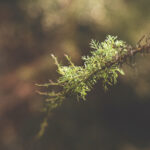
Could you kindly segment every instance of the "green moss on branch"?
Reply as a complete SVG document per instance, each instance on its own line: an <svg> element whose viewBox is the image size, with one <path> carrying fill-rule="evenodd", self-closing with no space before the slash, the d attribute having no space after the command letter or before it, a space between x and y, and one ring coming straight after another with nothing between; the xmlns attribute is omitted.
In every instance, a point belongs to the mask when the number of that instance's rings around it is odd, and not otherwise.
<svg viewBox="0 0 150 150"><path fill-rule="evenodd" d="M124 72L121 67L123 63L127 63L128 59L133 57L138 53L146 53L150 51L149 37L142 37L137 44L136 47L132 47L128 45L123 41L122 40L118 40L117 37L108 35L104 42L98 42L94 40L91 40L90 46L92 49L89 56L83 56L82 59L84 61L84 65L82 66L77 66L72 62L70 57L67 55L65 55L66 59L68 60L69 64L68 66L64 66L60 64L55 56L53 54L52 56L57 66L57 71L60 75L56 82L54 82L50 80L50 82L45 84L37 84L37 86L49 87L50 86L57 86L61 90L57 91L43 92L38 92L38 93L47 97L45 101L46 103L46 108L47 114L49 114L51 110L61 105L63 101L66 97L71 95L76 96L78 100L81 99L86 100L87 93L90 92L97 81L101 80L104 88L106 91L110 85L111 86L117 83L118 74L124 75ZM43 128L42 131L44 132ZM41 136L41 131L40 134Z"/></svg>

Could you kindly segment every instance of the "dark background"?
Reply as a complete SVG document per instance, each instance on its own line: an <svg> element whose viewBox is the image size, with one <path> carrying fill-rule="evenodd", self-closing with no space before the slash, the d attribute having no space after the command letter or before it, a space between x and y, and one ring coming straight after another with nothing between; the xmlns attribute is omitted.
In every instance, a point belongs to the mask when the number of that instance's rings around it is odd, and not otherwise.
<svg viewBox="0 0 150 150"><path fill-rule="evenodd" d="M102 42L108 34L117 36L129 44L135 45L142 35L149 33L150 27L150 0L54 0L0 0L0 150L149 150L150 148L150 60L150 56L136 56L136 68L133 69L125 65L123 67L127 75L119 77L118 84L110 88L108 92L104 92L100 82L95 86L93 91L87 97L87 101L81 101L77 102L74 98L67 99L60 108L57 108L51 115L49 119L49 125L44 136L37 142L34 138L40 128L40 124L45 114L41 113L42 103L44 99L35 92L38 88L33 84L38 83L44 83L51 79L57 80L58 75L54 63L50 56L51 53L55 54L62 63L64 60L64 53L69 54L77 65L82 65L81 56L89 54L89 41L93 38Z"/></svg>

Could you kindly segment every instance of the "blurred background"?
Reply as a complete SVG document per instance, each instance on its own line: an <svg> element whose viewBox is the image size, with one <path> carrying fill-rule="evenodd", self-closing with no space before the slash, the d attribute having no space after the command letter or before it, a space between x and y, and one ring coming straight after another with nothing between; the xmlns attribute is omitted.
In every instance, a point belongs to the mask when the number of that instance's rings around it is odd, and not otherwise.
<svg viewBox="0 0 150 150"><path fill-rule="evenodd" d="M57 108L51 115L49 119L49 125L44 136L39 140L35 140L34 138L40 128L40 124L45 114L41 113L42 103L44 98L34 92L39 89L35 87L35 83L44 83L51 79L56 80L58 76L56 68L50 55L52 53L60 59L65 65L64 54L68 54L77 65L82 65L81 56L89 54L89 43L92 38L102 42L108 34L116 36L130 44L135 45L142 35L149 33L150 27L150 0L53 0L0 0L0 150L95 150L150 150L150 60L150 55L142 56L136 55L136 69L125 65L123 67L127 76L120 76L118 84L110 88L109 92L104 92L100 82L95 86L93 91L88 96L86 101L81 101L77 102L74 98L67 99L60 108Z"/></svg>

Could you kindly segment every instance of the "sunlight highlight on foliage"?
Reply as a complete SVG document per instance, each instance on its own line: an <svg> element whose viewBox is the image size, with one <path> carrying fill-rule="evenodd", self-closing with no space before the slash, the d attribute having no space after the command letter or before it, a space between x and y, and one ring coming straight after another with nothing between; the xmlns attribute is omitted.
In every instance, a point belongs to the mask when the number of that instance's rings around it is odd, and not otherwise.
<svg viewBox="0 0 150 150"><path fill-rule="evenodd" d="M68 66L64 66L58 62L57 58L52 54L53 55L51 55L54 60L57 67L57 72L58 72L60 76L56 82L54 82L50 80L50 82L45 84L37 84L37 86L41 86L45 87L54 86L58 87L58 90L54 91L46 92L38 92L38 93L47 97L48 98L44 101L46 102L45 109L46 110L48 115L47 116L44 120L45 120L41 127L42 127L40 133L39 131L39 135L43 134L46 126L45 127L49 115L52 109L53 109L61 105L63 101L64 100L69 96L73 96L77 98L77 101L81 99L86 100L86 97L88 93L92 90L94 85L100 80L105 90L107 90L109 86L111 86L117 83L118 74L124 75L124 71L121 69L121 65L131 59L135 54L140 53L149 52L150 48L149 39L149 35L146 39L145 38L145 36L142 37L137 44L136 47L132 47L126 44L124 41L118 40L116 36L112 36L108 35L105 41L101 43L97 41L92 39L90 43L91 50L90 55L86 56L83 56L82 59L84 62L83 66L77 66L72 62L70 57L66 54L65 56L68 61ZM145 43L143 43L143 38L145 41Z"/></svg>
<svg viewBox="0 0 150 150"><path fill-rule="evenodd" d="M103 85L105 89L107 89L109 85L113 85L117 82L118 72L122 73L120 74L124 74L124 73L120 68L117 63L110 67L111 68L107 68L104 70L100 70L107 64L105 63L116 59L117 54L118 55L122 55L127 52L125 43L123 41L117 40L116 41L117 37L110 36L109 35L105 41L105 42L100 43L94 40L91 41L90 46L93 50L90 56L84 56L81 58L85 61L83 66L75 66L69 57L69 56L65 55L70 65L68 66L63 66L59 64L57 59L53 54L52 56L58 68L58 72L61 76L57 81L59 85L63 87L63 88L66 94L67 93L73 94L77 96L77 100L81 98L85 100L86 98L87 92L91 91L91 90L93 86L97 81L97 80L102 79ZM93 74L96 70L97 73Z"/></svg>
<svg viewBox="0 0 150 150"><path fill-rule="evenodd" d="M91 54L88 56L84 56L83 55L82 60L84 60L84 65L82 66L75 66L71 59L68 55L65 55L66 59L68 60L69 64L68 66L64 66L59 63L57 59L53 54L51 55L54 60L56 65L57 65L57 71L60 75L60 76L57 81L57 82L50 81L49 83L43 84L37 84L37 86L42 86L46 87L53 86L57 86L61 88L62 89L58 91L44 92L39 92L39 94L46 96L47 96L46 102L49 106L48 109L52 109L56 107L62 103L62 102L67 96L72 95L76 96L78 100L81 99L85 100L88 92L92 90L93 86L95 85L98 80L101 80L105 90L107 90L109 86L113 86L112 85L117 83L118 73L124 75L124 73L120 66L117 62L112 65L108 67L107 66L109 62L112 62L117 60L119 56L124 56L127 52L126 46L125 42L121 41L122 40L117 40L117 37L108 35L104 42L100 43L99 42L95 40L91 40L90 45L92 49Z"/></svg>

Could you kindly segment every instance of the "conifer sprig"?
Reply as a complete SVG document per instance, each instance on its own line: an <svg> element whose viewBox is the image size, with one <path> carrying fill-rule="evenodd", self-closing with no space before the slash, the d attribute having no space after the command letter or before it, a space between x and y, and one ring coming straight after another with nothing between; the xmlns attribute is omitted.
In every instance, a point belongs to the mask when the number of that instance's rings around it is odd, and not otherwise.
<svg viewBox="0 0 150 150"><path fill-rule="evenodd" d="M65 99L65 97L69 95L73 95L77 96L77 99L81 99L85 100L87 94L93 87L96 82L101 79L104 87L104 89L106 89L111 85L116 84L118 76L118 73L124 75L124 71L120 68L122 64L127 62L128 58L134 57L133 56L137 53L142 53L149 52L150 46L149 41L149 37L145 38L146 43L142 43L144 37L141 38L135 48L128 45L123 41L119 40L117 40L117 37L111 36L109 35L104 42L99 43L98 41L92 39L90 43L90 47L93 49L90 56L84 56L83 55L82 60L84 60L84 65L82 66L75 66L71 59L68 55L65 55L66 59L68 60L69 64L68 66L64 66L59 63L57 59L53 54L51 55L54 60L56 65L58 69L57 70L60 75L56 83L50 80L50 82L45 84L37 84L37 86L45 86L43 87L56 86L61 87L61 91L57 92L53 92L55 91L45 93L39 92L39 94L48 96L48 100L47 98L46 101L54 103L55 100L64 99Z"/></svg>
<svg viewBox="0 0 150 150"><path fill-rule="evenodd" d="M92 90L93 86L95 85L98 80L101 80L104 88L106 91L110 85L111 86L117 83L118 73L119 73L124 76L124 72L121 67L123 63L127 63L129 59L131 59L138 53L148 53L150 50L150 40L149 36L143 36L139 41L135 47L130 46L125 43L124 41L120 40L117 39L117 37L108 35L105 41L101 43L95 40L91 40L90 45L90 47L94 50L91 50L91 54L88 56L83 56L82 59L84 61L84 65L82 66L76 66L68 55L65 55L66 59L68 60L69 64L68 66L64 66L59 63L57 59L53 54L51 55L54 60L56 65L57 65L57 71L60 75L56 82L54 82L50 80L50 82L45 84L37 84L37 86L41 86L46 87L52 86L51 88L54 86L58 87L58 91L42 92L38 92L38 93L47 97L45 101L46 103L46 110L48 115L47 118L48 118L50 111L55 108L61 105L63 101L66 97L71 95L76 96L78 100L81 99L85 100L88 92ZM41 129L44 133L44 129L41 128ZM45 123L43 123L44 125L43 126L45 127ZM43 120L47 120L46 118Z"/></svg>

